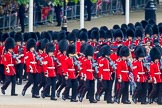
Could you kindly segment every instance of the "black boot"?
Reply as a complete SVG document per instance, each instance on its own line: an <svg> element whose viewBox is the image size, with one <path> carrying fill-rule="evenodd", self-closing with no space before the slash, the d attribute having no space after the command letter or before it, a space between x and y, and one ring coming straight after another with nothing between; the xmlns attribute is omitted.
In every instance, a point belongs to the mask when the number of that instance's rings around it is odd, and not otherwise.
<svg viewBox="0 0 162 108"><path fill-rule="evenodd" d="M25 96L26 90L27 89L23 89L22 94L22 96Z"/></svg>

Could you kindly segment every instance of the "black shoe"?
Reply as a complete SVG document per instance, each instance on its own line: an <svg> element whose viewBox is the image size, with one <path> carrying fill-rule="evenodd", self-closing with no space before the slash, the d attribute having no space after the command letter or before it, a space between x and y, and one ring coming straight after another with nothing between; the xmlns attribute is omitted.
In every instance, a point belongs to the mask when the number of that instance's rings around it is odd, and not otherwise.
<svg viewBox="0 0 162 108"><path fill-rule="evenodd" d="M27 90L23 89L22 94L22 96L25 96L26 91Z"/></svg>
<svg viewBox="0 0 162 108"><path fill-rule="evenodd" d="M60 96L60 92L57 92L56 95L59 99Z"/></svg>
<svg viewBox="0 0 162 108"><path fill-rule="evenodd" d="M111 100L110 100L106 102L108 103L106 104L113 104L115 102Z"/></svg>
<svg viewBox="0 0 162 108"><path fill-rule="evenodd" d="M136 105L137 103L137 98L132 98L132 100Z"/></svg>
<svg viewBox="0 0 162 108"><path fill-rule="evenodd" d="M41 93L41 97L44 98L46 97L44 93L42 91Z"/></svg>
<svg viewBox="0 0 162 108"><path fill-rule="evenodd" d="M83 101L83 97L81 96L80 95L79 101L82 102Z"/></svg>
<svg viewBox="0 0 162 108"><path fill-rule="evenodd" d="M33 95L32 98L40 98L40 96L38 95Z"/></svg>
<svg viewBox="0 0 162 108"><path fill-rule="evenodd" d="M70 103L71 102L77 102L79 101L75 99L71 99Z"/></svg>
<svg viewBox="0 0 162 108"><path fill-rule="evenodd" d="M48 94L46 94L45 97L52 97Z"/></svg>
<svg viewBox="0 0 162 108"><path fill-rule="evenodd" d="M57 24L56 27L60 27L61 25L62 24Z"/></svg>
<svg viewBox="0 0 162 108"><path fill-rule="evenodd" d="M11 94L11 96L18 96L18 94Z"/></svg>
<svg viewBox="0 0 162 108"><path fill-rule="evenodd" d="M95 97L97 101L100 101L100 97L97 93L95 96Z"/></svg>
<svg viewBox="0 0 162 108"><path fill-rule="evenodd" d="M4 96L5 94L5 90L1 88L1 91Z"/></svg>
<svg viewBox="0 0 162 108"><path fill-rule="evenodd" d="M69 96L66 98L70 100L71 98L71 96Z"/></svg>
<svg viewBox="0 0 162 108"><path fill-rule="evenodd" d="M132 103L128 100L127 100L122 103L124 104L130 104Z"/></svg>
<svg viewBox="0 0 162 108"><path fill-rule="evenodd" d="M63 96L62 94L62 98L65 102L66 98L64 95Z"/></svg>
<svg viewBox="0 0 162 108"><path fill-rule="evenodd" d="M116 98L116 103L120 104L120 99L118 98Z"/></svg>
<svg viewBox="0 0 162 108"><path fill-rule="evenodd" d="M87 19L84 21L91 21L91 19Z"/></svg>
<svg viewBox="0 0 162 108"><path fill-rule="evenodd" d="M91 103L97 103L97 101L95 100L91 101L89 102Z"/></svg>
<svg viewBox="0 0 162 108"><path fill-rule="evenodd" d="M153 99L151 98L149 98L148 101L149 104L152 104L153 103Z"/></svg>
<svg viewBox="0 0 162 108"><path fill-rule="evenodd" d="M54 96L53 98L50 99L56 101L57 100Z"/></svg>
<svg viewBox="0 0 162 108"><path fill-rule="evenodd" d="M142 105L144 105L148 104L148 102L141 102Z"/></svg>

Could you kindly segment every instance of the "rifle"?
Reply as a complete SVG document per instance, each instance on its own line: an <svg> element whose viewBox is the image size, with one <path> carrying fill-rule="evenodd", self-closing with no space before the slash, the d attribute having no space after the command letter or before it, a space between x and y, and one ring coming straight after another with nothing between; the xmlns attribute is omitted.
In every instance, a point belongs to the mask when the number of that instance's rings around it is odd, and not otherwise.
<svg viewBox="0 0 162 108"><path fill-rule="evenodd" d="M116 64L110 59L112 58L106 57L109 62L109 63L112 68L116 70L117 69Z"/></svg>
<svg viewBox="0 0 162 108"><path fill-rule="evenodd" d="M58 59L54 56L53 55L53 59L58 65L59 67L61 64Z"/></svg>
<svg viewBox="0 0 162 108"><path fill-rule="evenodd" d="M34 49L34 53L36 57L37 62L38 61L40 61L40 65L44 64L43 63L42 59Z"/></svg>
<svg viewBox="0 0 162 108"><path fill-rule="evenodd" d="M78 58L77 55L73 54L75 55L70 54L70 55L73 59L74 61L74 65L78 67L78 70L81 70L81 67L79 61L76 59Z"/></svg>
<svg viewBox="0 0 162 108"><path fill-rule="evenodd" d="M92 66L95 70L96 73L98 73L98 63L96 63L96 62L92 57Z"/></svg>
<svg viewBox="0 0 162 108"><path fill-rule="evenodd" d="M16 60L19 64L21 62L18 58L16 54L15 55L13 51L12 53L12 58L16 59Z"/></svg>
<svg viewBox="0 0 162 108"><path fill-rule="evenodd" d="M127 64L131 69L132 70L133 70L133 66L131 62L127 59L126 62L127 60Z"/></svg>

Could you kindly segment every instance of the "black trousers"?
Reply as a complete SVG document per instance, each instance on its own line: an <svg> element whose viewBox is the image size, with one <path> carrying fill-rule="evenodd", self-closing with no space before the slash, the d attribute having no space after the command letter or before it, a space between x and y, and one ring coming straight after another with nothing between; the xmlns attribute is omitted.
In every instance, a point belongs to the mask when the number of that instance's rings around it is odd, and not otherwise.
<svg viewBox="0 0 162 108"><path fill-rule="evenodd" d="M137 84L136 82L137 86L134 92L133 97L134 98L138 98L142 101L140 102L146 102L147 90L147 86L148 88L147 83L143 83L137 82Z"/></svg>
<svg viewBox="0 0 162 108"><path fill-rule="evenodd" d="M56 20L59 26L60 24L61 26L61 6L57 5L59 6L55 6L56 19Z"/></svg>
<svg viewBox="0 0 162 108"><path fill-rule="evenodd" d="M129 82L121 82L120 85L119 90L117 95L117 99L118 97L120 99L122 95L122 102L124 102L128 100L129 98L129 90L128 92L129 86Z"/></svg>
<svg viewBox="0 0 162 108"><path fill-rule="evenodd" d="M85 3L87 7L87 12L88 16L87 20L91 20L92 7L92 3L91 0L86 0Z"/></svg>
<svg viewBox="0 0 162 108"><path fill-rule="evenodd" d="M16 70L16 78L18 82L18 78L19 79L19 83L22 83L23 74L22 76L23 72L24 65L25 64L22 63L18 64L15 66Z"/></svg>
<svg viewBox="0 0 162 108"><path fill-rule="evenodd" d="M95 81L93 80L87 80L86 83L86 89L88 92L89 100L90 102L94 100L94 96L95 88Z"/></svg>
<svg viewBox="0 0 162 108"><path fill-rule="evenodd" d="M40 78L40 82L38 87L39 89L39 90L43 87L44 88L46 84L46 77L44 76L44 72L41 72L40 75L39 80Z"/></svg>
<svg viewBox="0 0 162 108"><path fill-rule="evenodd" d="M25 16L23 15L19 15L20 22L21 28L21 32L25 33L24 32L25 30L24 19L25 21ZM23 14L24 14L24 13L23 12Z"/></svg>
<svg viewBox="0 0 162 108"><path fill-rule="evenodd" d="M84 88L84 81L85 80L81 79L81 77L78 77L78 80L79 84L77 89L77 93L80 94L81 94L81 93Z"/></svg>
<svg viewBox="0 0 162 108"><path fill-rule="evenodd" d="M66 81L64 76L60 76L62 77L62 82L60 86L57 91L58 92L60 93L62 90L66 85Z"/></svg>
<svg viewBox="0 0 162 108"><path fill-rule="evenodd" d="M6 76L5 78L5 82L3 86L2 85L1 89L6 90L10 83L12 83L11 90L11 95L14 94L15 94L16 80L16 75L12 76Z"/></svg>
<svg viewBox="0 0 162 108"><path fill-rule="evenodd" d="M62 76L61 75L57 75L57 81L56 86L56 90L59 88L62 83L63 79L62 81Z"/></svg>
<svg viewBox="0 0 162 108"><path fill-rule="evenodd" d="M112 84L111 80L103 80L103 85L105 93L105 97L108 102L110 102L112 99L112 86L111 82Z"/></svg>
<svg viewBox="0 0 162 108"><path fill-rule="evenodd" d="M72 88L72 95L71 99L76 99L77 91L78 84L77 79L70 79L66 80L66 85L63 95L64 93L65 98L68 98L69 94L70 88Z"/></svg>
<svg viewBox="0 0 162 108"><path fill-rule="evenodd" d="M162 83L156 83L158 84L154 84L151 92L149 96L149 98L155 99L153 98L158 97L158 103L161 103L162 105Z"/></svg>
<svg viewBox="0 0 162 108"><path fill-rule="evenodd" d="M4 69L4 65L2 64L0 64L0 81L5 82L5 78Z"/></svg>
<svg viewBox="0 0 162 108"><path fill-rule="evenodd" d="M43 92L45 95L48 91L51 85L51 98L55 98L56 84L56 77L50 77L46 78L46 80L47 82L43 90Z"/></svg>
<svg viewBox="0 0 162 108"><path fill-rule="evenodd" d="M126 0L121 0L121 2L123 10L123 14L125 15L126 7Z"/></svg>
<svg viewBox="0 0 162 108"><path fill-rule="evenodd" d="M32 95L38 95L39 93L38 87L39 81L39 74L37 73L29 73L29 76L28 81L24 87L24 90L27 90L33 83L32 91Z"/></svg>

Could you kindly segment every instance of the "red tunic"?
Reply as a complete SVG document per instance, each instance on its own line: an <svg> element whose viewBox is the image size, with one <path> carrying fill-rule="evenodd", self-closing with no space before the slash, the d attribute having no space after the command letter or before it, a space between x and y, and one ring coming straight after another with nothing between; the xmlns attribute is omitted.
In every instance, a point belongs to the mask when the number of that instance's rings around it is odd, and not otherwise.
<svg viewBox="0 0 162 108"><path fill-rule="evenodd" d="M21 62L19 63L25 63L24 58L24 57L26 53L26 47L24 46L22 46L22 51L20 55L18 49L19 51L20 47L19 45L16 45L14 49L14 53L17 55L19 55L19 59Z"/></svg>
<svg viewBox="0 0 162 108"><path fill-rule="evenodd" d="M15 60L12 58L12 54L8 52L9 53L5 53L2 59L2 64L4 65L4 69L5 75L10 76L12 76L16 74L15 67L14 68L15 64Z"/></svg>

